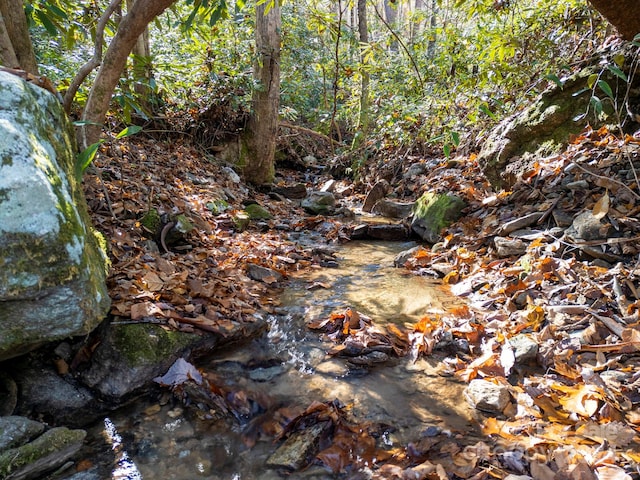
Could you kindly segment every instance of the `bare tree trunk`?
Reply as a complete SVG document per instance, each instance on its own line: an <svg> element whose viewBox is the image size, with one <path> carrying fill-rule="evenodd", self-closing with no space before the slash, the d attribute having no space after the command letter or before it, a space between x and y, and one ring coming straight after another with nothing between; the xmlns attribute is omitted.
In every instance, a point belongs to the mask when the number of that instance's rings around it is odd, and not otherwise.
<svg viewBox="0 0 640 480"><path fill-rule="evenodd" d="M254 77L257 82L258 87L254 89L252 97L253 112L243 139L244 146L240 160L245 178L249 182L259 185L272 182L275 174L274 163L278 126L278 117L280 94L280 44L281 18L279 0L274 0L272 4L265 2L256 6L256 28L255 32L257 59L254 66Z"/></svg>
<svg viewBox="0 0 640 480"><path fill-rule="evenodd" d="M614 26L625 40L632 40L640 31L640 16L637 15L638 6L638 2L634 0L619 0L615 1L607 0L589 0L592 5Z"/></svg>
<svg viewBox="0 0 640 480"><path fill-rule="evenodd" d="M0 13L0 64L13 69L19 68L19 63L16 55L10 38L6 28L2 14Z"/></svg>
<svg viewBox="0 0 640 480"><path fill-rule="evenodd" d="M429 40L427 48L427 58L435 58L436 42L437 13L437 0L431 0L430 23Z"/></svg>
<svg viewBox="0 0 640 480"><path fill-rule="evenodd" d="M137 101L140 107L147 113L151 113L152 109L151 103L151 98L153 93L150 87L150 83L152 76L152 70L149 37L149 31L148 26L138 38L132 50L133 56L133 66L134 90L137 96ZM127 9L131 10L133 3L137 0L127 0Z"/></svg>
<svg viewBox="0 0 640 480"><path fill-rule="evenodd" d="M137 0L119 24L117 32L109 46L93 84L81 119L89 123L81 127L79 139L82 147L85 148L99 139L101 128L113 93L127 62L128 57L139 37L144 31L149 23L177 0Z"/></svg>
<svg viewBox="0 0 640 480"><path fill-rule="evenodd" d="M366 8L367 0L357 0L358 20L358 26L360 49L360 70L361 80L360 103L359 128L362 137L362 141L365 139L369 125L369 90L370 76L367 67L365 48L369 46L368 24Z"/></svg>
<svg viewBox="0 0 640 480"><path fill-rule="evenodd" d="M22 1L16 0L0 0L0 13L4 21L4 26L9 37L18 65L6 65L13 68L18 67L34 75L38 75L38 68L33 47L29 33L27 21Z"/></svg>
<svg viewBox="0 0 640 480"><path fill-rule="evenodd" d="M396 9L390 0L384 0L384 16L387 24L390 28L394 29L396 25L398 13ZM398 45L397 40L394 36L394 40L391 41L389 47L390 51L394 52L398 52Z"/></svg>

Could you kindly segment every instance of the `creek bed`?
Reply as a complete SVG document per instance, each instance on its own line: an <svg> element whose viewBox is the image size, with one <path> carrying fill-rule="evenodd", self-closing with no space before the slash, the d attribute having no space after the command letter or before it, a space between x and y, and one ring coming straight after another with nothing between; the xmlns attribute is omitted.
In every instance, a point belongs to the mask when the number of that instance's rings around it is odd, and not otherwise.
<svg viewBox="0 0 640 480"><path fill-rule="evenodd" d="M441 313L456 302L450 294L441 289L439 282L412 275L391 265L396 254L415 245L410 243L374 242L350 242L336 250L337 267L319 269L294 279L281 296L282 304L277 314L269 318L270 330L262 336L236 349L218 351L198 368L211 374L228 389L251 392L274 406L291 405L302 409L314 401L326 402L336 399L350 407L350 413L360 420L389 425L381 440L386 444L399 446L418 438L426 429L436 427L441 430L474 434L473 412L462 399L464 385L453 378L440 375L437 358L420 359L415 363L405 356L370 369L352 368L343 359L326 356L327 346L319 333L306 328L307 321L325 317L337 310L349 307L372 318L376 324L410 325L426 315ZM90 431L95 450L113 452L103 458L93 457L93 464L110 460L111 465L100 465L111 470L111 479L246 479L283 479L277 471L266 467L267 460L279 445L271 441L259 441L250 448L246 446L246 426L231 420L212 420L180 404L167 393L158 399L142 401L116 412ZM325 469L316 467L291 475L287 478L333 478Z"/></svg>

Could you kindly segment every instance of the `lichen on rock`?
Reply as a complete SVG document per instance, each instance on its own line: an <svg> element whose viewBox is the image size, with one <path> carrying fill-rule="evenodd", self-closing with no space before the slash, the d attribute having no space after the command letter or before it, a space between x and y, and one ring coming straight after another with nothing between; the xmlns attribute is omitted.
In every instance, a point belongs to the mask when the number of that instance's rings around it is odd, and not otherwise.
<svg viewBox="0 0 640 480"><path fill-rule="evenodd" d="M45 342L90 332L106 314L109 304L105 281L108 264L105 252L101 249L91 225L81 187L74 177L75 141L72 126L55 97L48 92L11 74L0 72L0 135L3 139L0 149L0 269L0 328L3 332L0 342L0 360L23 354Z"/></svg>

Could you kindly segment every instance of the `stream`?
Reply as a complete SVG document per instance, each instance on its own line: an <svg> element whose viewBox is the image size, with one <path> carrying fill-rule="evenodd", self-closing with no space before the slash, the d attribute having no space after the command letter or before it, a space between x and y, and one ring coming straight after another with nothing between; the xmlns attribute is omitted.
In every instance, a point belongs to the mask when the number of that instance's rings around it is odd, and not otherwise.
<svg viewBox="0 0 640 480"><path fill-rule="evenodd" d="M401 446L421 436L429 427L474 436L473 412L463 397L464 385L452 377L440 374L437 358L421 358L415 363L407 358L396 359L370 369L350 367L343 359L327 356L328 344L319 332L308 330L306 321L328 317L333 312L349 307L372 318L376 324L410 325L426 315L440 313L457 300L439 287L440 282L413 275L404 270L392 267L395 254L416 245L412 243L384 242L351 242L336 249L337 268L322 268L293 279L281 295L281 304L276 315L269 317L270 331L245 345L217 352L204 363L196 365L202 372L210 372L228 388L254 392L279 405L291 405L304 408L314 401L326 402L336 399L350 406L350 413L361 421L374 421L391 426L379 440L389 446ZM242 426L232 421L214 421L179 403L168 392L159 399L142 401L116 412L89 431L94 448L111 451L110 479L114 480L135 479L192 480L196 478L240 480L283 478L279 472L265 465L279 444L263 439L250 448L243 443ZM315 466L288 477L311 479L334 478L325 468Z"/></svg>

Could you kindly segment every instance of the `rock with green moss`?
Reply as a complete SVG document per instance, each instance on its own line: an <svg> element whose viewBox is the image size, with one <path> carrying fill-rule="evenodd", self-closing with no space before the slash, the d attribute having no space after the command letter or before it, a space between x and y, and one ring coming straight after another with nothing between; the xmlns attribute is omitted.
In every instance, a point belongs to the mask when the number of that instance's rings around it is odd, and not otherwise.
<svg viewBox="0 0 640 480"><path fill-rule="evenodd" d="M31 441L0 452L0 478L10 480L23 480L43 478L44 474L64 465L82 446L87 433L83 430L71 430L65 427L58 427L50 429Z"/></svg>
<svg viewBox="0 0 640 480"><path fill-rule="evenodd" d="M460 218L462 210L465 206L465 202L458 197L452 194L437 194L429 192L422 195L415 203L411 225L412 230L416 233L424 240L433 244L440 240L440 232L446 227Z"/></svg>
<svg viewBox="0 0 640 480"><path fill-rule="evenodd" d="M100 333L102 341L93 353L91 367L80 374L80 380L99 395L114 402L119 402L126 396L148 385L151 379L162 373L189 347L203 338L195 333L186 333L167 329L153 323L140 323L138 324L109 325Z"/></svg>
<svg viewBox="0 0 640 480"><path fill-rule="evenodd" d="M52 94L11 74L0 72L0 211L0 332L0 360L20 355L44 343L71 336L87 334L97 326L109 309L109 301L105 281L108 265L106 254L100 246L100 236L92 229L80 183L75 180L76 151L73 129L60 104Z"/></svg>
<svg viewBox="0 0 640 480"><path fill-rule="evenodd" d="M270 212L265 208L257 204L248 204L244 209L249 216L250 220L267 220L273 218Z"/></svg>

